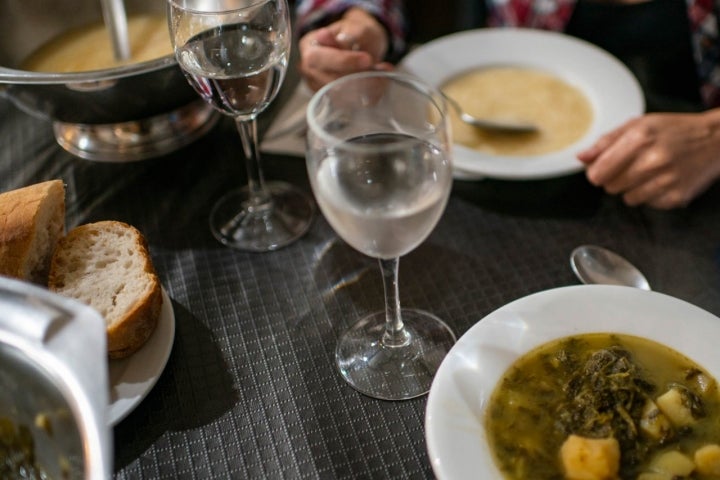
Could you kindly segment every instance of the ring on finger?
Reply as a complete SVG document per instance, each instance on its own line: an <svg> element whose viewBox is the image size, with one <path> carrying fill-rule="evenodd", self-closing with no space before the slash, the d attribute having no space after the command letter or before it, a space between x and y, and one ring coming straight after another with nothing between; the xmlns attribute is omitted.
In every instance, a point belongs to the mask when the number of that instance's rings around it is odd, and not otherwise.
<svg viewBox="0 0 720 480"><path fill-rule="evenodd" d="M336 35L336 41L340 44L345 48L355 51L360 50L361 46L359 42L355 38L355 37L342 31Z"/></svg>

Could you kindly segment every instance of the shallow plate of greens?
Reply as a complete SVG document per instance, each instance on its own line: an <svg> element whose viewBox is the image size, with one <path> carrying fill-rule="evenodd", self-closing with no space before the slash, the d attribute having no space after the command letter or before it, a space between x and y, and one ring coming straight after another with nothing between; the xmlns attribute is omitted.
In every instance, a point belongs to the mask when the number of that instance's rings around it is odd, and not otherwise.
<svg viewBox="0 0 720 480"><path fill-rule="evenodd" d="M593 333L607 333L640 337L668 347L696 364L716 379L720 378L720 351L717 347L717 340L720 336L720 318L696 306L668 295L626 287L593 285L582 285L547 290L518 299L492 312L472 327L461 337L440 366L429 393L425 421L427 446L432 468L438 479L479 478L505 478L495 462L486 427L486 416L493 392L510 367L528 352L557 339ZM717 397L717 384L711 386Z"/></svg>

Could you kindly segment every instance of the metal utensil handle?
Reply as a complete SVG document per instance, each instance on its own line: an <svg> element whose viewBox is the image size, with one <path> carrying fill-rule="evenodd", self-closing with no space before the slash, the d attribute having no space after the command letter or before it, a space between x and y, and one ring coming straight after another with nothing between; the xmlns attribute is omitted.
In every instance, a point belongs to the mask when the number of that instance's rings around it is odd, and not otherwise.
<svg viewBox="0 0 720 480"><path fill-rule="evenodd" d="M114 53L115 59L122 61L130 58L130 48L128 34L126 11L124 5L123 0L102 0L102 10L105 24L110 32Z"/></svg>

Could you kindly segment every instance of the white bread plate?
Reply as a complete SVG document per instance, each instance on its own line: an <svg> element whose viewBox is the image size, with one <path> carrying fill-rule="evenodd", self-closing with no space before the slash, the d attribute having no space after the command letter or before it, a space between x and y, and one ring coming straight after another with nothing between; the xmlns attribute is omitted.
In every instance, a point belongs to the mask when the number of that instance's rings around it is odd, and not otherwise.
<svg viewBox="0 0 720 480"><path fill-rule="evenodd" d="M137 407L152 389L162 373L168 361L174 341L175 331L175 318L171 300L163 287L162 292L163 302L159 319L155 330L145 344L136 352L127 358L116 360L109 360L110 400L108 414L108 421L110 425L115 426Z"/></svg>

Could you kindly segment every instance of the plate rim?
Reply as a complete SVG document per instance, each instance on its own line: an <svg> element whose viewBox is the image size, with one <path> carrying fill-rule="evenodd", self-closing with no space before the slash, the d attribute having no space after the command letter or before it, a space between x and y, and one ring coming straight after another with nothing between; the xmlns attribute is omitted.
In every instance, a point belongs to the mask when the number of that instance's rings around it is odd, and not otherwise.
<svg viewBox="0 0 720 480"><path fill-rule="evenodd" d="M509 302L483 317L466 331L447 355L437 371L429 392L424 421L427 452L434 473L439 480L459 478L470 469L475 472L484 469L497 476L501 475L492 458L482 423L488 399L502 375L512 362L531 349L554 339L582 333L614 332L640 336L665 344L701 365L716 379L720 379L720 350L712 348L710 338L720 334L720 318L696 305L667 294L628 287L603 285L573 285L536 292ZM571 300L572 311L586 314L573 319L573 323L555 322L543 325L543 329L533 332L532 327L542 321L542 309L561 315ZM489 335L503 335L504 328L505 339L512 338L512 345L493 345L495 360L484 351L479 353L479 346L491 339ZM456 366L489 360L486 364L501 366L491 373L469 374ZM458 384L463 378L472 380L471 392L464 392L463 399ZM598 315L619 315L603 318L611 328L601 328L595 323ZM679 335L677 319L679 313L683 314L682 328L690 333ZM636 316L631 323L618 316L628 312ZM587 300L592 300L599 313L587 309ZM697 331L705 332L699 338L708 338L707 346L698 341ZM462 460L467 457L473 458L470 464ZM692 354L687 350L692 342ZM478 440L472 445L467 445L474 439ZM526 329L520 335L518 329ZM660 317L647 318L652 314Z"/></svg>
<svg viewBox="0 0 720 480"><path fill-rule="evenodd" d="M174 344L176 321L172 301L164 287L160 287L163 301L157 327L153 334L143 347L132 355L124 359L110 360L109 370L121 368L125 371L138 363L144 365L148 372L149 378L142 385L140 389L135 391L133 396L125 396L112 400L112 390L120 384L125 375L121 374L114 383L109 375L110 401L107 408L108 425L114 427L131 413L145 398L153 388L167 365ZM145 363L148 354L143 355L142 351L149 352L156 362Z"/></svg>
<svg viewBox="0 0 720 480"><path fill-rule="evenodd" d="M584 165L575 158L575 153L590 146L598 137L627 120L645 112L645 99L637 79L621 61L605 50L587 41L559 32L519 27L488 27L461 31L442 36L423 44L412 50L400 61L399 68L407 73L413 74L435 87L461 71L489 65L509 64L505 58L487 62L488 58L511 55L511 64L537 68L554 74L581 88L593 105L594 119L587 133L576 142L561 150L542 155L531 156L495 156L453 143L454 153L454 162L458 172L467 179L491 178L511 180L530 180L551 178L576 173L584 169ZM442 53L444 49L462 53L458 55L473 55L477 62L451 71L430 64L433 55ZM518 44L535 51L542 48L556 56L549 62L540 54L518 60L524 53L519 53ZM459 48L463 44L489 41L498 42L492 52ZM573 60L578 60L577 53L590 57L582 60L584 67L570 71L566 56L568 49L576 54ZM622 85L627 98L621 101L613 98L617 91L609 92L607 86L617 84ZM548 43L565 49L565 53L547 50ZM601 81L592 84L590 76L594 73L600 75ZM606 119L608 111L617 118ZM449 55L443 55L447 65ZM614 113L609 108L621 108Z"/></svg>

